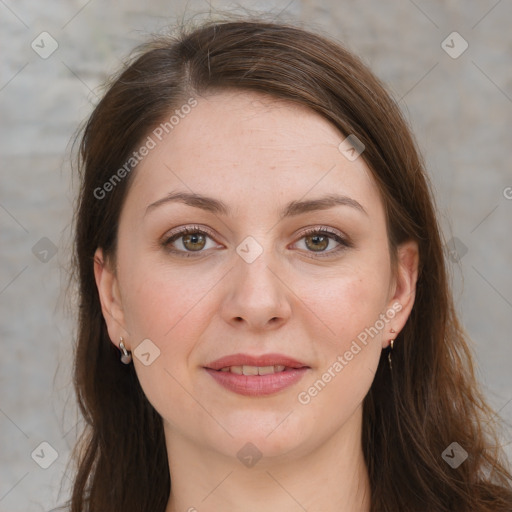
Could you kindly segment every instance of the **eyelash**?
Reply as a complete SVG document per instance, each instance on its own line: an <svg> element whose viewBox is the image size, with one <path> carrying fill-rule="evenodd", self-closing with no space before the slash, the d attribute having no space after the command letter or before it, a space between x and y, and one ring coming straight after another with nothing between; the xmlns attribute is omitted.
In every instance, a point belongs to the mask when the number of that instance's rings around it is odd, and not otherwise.
<svg viewBox="0 0 512 512"><path fill-rule="evenodd" d="M190 226L171 234L162 240L162 246L168 251L181 257L199 257L205 252L204 250L195 252L170 249L169 247L171 243L188 234L197 234L206 235L213 239L214 237L210 231L198 226ZM302 232L299 240L308 236L315 235L329 235L330 239L338 242L340 246L324 253L320 252L315 254L313 251L307 251L313 253L317 257L328 257L354 246L348 239L341 237L337 232L326 226L321 226L317 228L312 228Z"/></svg>

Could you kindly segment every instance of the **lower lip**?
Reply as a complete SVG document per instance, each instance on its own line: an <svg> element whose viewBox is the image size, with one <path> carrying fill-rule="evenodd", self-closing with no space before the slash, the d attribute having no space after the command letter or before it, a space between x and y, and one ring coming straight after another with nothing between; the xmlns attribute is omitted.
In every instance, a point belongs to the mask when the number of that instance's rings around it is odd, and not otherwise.
<svg viewBox="0 0 512 512"><path fill-rule="evenodd" d="M296 369L290 369L272 374L262 375L241 375L229 372L225 372L214 370L210 368L204 368L220 385L238 394L249 396L262 396L276 393L298 382L310 368L304 367Z"/></svg>

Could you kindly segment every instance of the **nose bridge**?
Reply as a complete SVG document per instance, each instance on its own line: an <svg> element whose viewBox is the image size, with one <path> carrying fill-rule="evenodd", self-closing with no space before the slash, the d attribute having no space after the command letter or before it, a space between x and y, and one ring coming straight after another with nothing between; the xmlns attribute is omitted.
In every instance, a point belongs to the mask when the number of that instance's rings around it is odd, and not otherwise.
<svg viewBox="0 0 512 512"><path fill-rule="evenodd" d="M267 234L268 236L261 235L257 238L253 236L249 235L237 246L236 250L238 257L236 268L237 280L240 280L240 284L249 284L250 288L265 292L269 291L269 287L273 289L278 285L273 281L277 280L276 274L270 269L278 264L274 253L275 249L271 236Z"/></svg>
<svg viewBox="0 0 512 512"><path fill-rule="evenodd" d="M246 237L236 248L237 254L232 276L230 298L227 305L230 318L241 318L254 325L264 325L273 318L285 318L289 313L289 305L286 299L286 287L279 277L279 260L276 256L272 237L262 235L257 238L252 236Z"/></svg>

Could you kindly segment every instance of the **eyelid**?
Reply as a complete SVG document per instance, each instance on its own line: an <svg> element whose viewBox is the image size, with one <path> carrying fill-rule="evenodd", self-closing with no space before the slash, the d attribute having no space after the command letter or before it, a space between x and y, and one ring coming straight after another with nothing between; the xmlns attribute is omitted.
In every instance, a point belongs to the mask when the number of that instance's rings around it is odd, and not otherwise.
<svg viewBox="0 0 512 512"><path fill-rule="evenodd" d="M337 236L342 239L349 244L349 238L342 232L336 229L329 226L321 225L313 225L315 226L305 228L296 235L302 237L319 232L324 233L328 233Z"/></svg>
<svg viewBox="0 0 512 512"><path fill-rule="evenodd" d="M175 235L179 235L177 234L183 235L188 233L186 232L204 232L210 236L211 238L215 238L217 235L213 233L213 231L208 228L204 226L198 225L188 225L184 226L180 226L166 233L162 238L163 242L170 239Z"/></svg>

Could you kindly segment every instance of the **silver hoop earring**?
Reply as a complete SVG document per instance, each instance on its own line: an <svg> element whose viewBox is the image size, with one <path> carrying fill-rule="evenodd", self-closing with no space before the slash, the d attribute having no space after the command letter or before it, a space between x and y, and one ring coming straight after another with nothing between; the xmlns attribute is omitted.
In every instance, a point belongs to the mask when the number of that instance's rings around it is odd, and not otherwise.
<svg viewBox="0 0 512 512"><path fill-rule="evenodd" d="M123 337L120 337L120 341L119 345L120 349L122 352L121 358L121 362L127 365L131 363L132 359L131 353L128 351L124 345L123 340L124 342Z"/></svg>

